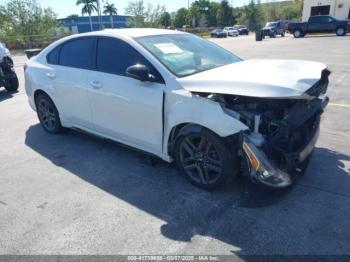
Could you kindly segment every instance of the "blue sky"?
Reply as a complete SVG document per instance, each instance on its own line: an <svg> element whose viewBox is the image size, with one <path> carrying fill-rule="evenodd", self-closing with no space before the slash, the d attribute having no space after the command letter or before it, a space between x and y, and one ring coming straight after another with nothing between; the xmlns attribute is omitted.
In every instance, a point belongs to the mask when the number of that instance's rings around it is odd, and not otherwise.
<svg viewBox="0 0 350 262"><path fill-rule="evenodd" d="M74 14L81 14L81 7L75 6L76 0L37 0L42 7L52 7L55 12L57 13L59 18L63 18L69 15ZM154 5L158 4L166 6L168 11L174 11L182 7L187 7L188 3L188 0L143 0L147 3ZM118 14L124 14L124 8L128 5L129 0L109 0L110 3L114 3L118 9ZM229 0L230 3L233 3L234 6L241 6L250 1L248 0ZM9 0L0 0L0 4L5 4ZM191 2L195 0L190 0ZM106 2L106 0L103 1ZM215 0L218 1L220 0Z"/></svg>

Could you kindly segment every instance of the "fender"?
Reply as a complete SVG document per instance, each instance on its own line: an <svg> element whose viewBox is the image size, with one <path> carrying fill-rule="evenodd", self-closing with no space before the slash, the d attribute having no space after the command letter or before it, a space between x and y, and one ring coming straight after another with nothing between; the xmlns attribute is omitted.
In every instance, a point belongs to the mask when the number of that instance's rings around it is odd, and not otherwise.
<svg viewBox="0 0 350 262"><path fill-rule="evenodd" d="M241 132L239 131L250 129L237 119L225 113L221 107L220 104L209 99L195 95L185 90L176 90L166 94L164 110L165 120L163 148L163 153L167 152L169 137L173 128L179 125L189 123L207 128L221 137L225 137Z"/></svg>

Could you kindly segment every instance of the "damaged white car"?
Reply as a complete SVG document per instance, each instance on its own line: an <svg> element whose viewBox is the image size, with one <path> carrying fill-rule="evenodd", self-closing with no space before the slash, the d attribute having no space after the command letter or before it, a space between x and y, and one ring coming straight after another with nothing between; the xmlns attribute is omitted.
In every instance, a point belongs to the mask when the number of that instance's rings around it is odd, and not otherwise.
<svg viewBox="0 0 350 262"><path fill-rule="evenodd" d="M35 110L44 129L50 133L60 133L65 127L83 130L99 136L123 143L159 157L168 162L175 161L181 171L190 182L205 189L214 189L232 181L244 169L253 180L272 187L285 187L291 185L296 173L311 155L319 134L320 117L329 100L325 95L327 89L329 72L325 65L313 62L288 60L249 60L245 61L212 43L187 33L154 29L120 29L96 32L67 37L54 43L28 62L25 68L26 90L31 107Z"/></svg>

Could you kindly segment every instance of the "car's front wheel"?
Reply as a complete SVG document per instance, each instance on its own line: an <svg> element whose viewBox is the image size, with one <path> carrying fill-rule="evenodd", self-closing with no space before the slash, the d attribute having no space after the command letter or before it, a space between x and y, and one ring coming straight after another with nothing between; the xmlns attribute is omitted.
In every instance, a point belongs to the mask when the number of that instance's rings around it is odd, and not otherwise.
<svg viewBox="0 0 350 262"><path fill-rule="evenodd" d="M204 128L200 127L198 128L194 128L191 132L191 128L178 138L175 145L175 151L174 153L176 162L180 170L191 183L201 188L208 190L214 190L232 181L239 173L239 157L234 150L230 150L228 145L218 136L214 133Z"/></svg>
<svg viewBox="0 0 350 262"><path fill-rule="evenodd" d="M45 131L52 134L58 134L62 132L63 130L57 109L53 102L49 97L49 96L43 93L39 95L38 95L35 102L36 102L36 107L39 120L41 124Z"/></svg>

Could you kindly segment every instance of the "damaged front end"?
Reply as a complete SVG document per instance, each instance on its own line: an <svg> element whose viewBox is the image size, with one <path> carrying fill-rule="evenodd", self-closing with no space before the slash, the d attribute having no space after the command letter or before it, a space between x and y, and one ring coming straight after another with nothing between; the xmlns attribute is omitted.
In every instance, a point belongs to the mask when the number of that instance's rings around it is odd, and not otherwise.
<svg viewBox="0 0 350 262"><path fill-rule="evenodd" d="M331 73L327 70L323 71L322 78L301 97L280 99L276 98L257 98L231 95L213 94L208 97L218 102L222 105L223 109L249 127L249 130L240 132L240 143L241 149L239 153L242 157L243 163L247 164L248 174L253 180L258 181L270 187L279 188L288 186L292 184L295 175L302 168L312 152L319 136L320 128L320 119L323 112L329 101L328 97L323 96L326 92L328 84L328 75Z"/></svg>

